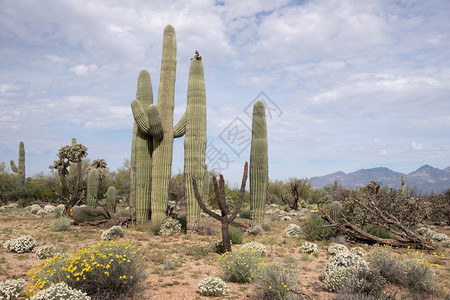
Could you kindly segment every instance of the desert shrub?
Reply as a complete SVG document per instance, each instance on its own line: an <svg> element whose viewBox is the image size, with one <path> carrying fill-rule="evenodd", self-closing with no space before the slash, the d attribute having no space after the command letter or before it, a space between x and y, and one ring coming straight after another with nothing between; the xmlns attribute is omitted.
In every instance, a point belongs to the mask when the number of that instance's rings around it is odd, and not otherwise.
<svg viewBox="0 0 450 300"><path fill-rule="evenodd" d="M51 213L55 211L55 207L52 205L46 205L45 204L44 209L47 213Z"/></svg>
<svg viewBox="0 0 450 300"><path fill-rule="evenodd" d="M250 250L243 251L241 250L236 250L238 251L228 252L220 256L218 260L215 263L221 272L222 276L225 280L237 283L246 283L251 282L258 273L265 262L264 258L258 252Z"/></svg>
<svg viewBox="0 0 450 300"><path fill-rule="evenodd" d="M434 279L435 273L430 263L424 259L416 258L410 259L405 259L402 265L404 273L402 284L406 286L414 291L424 293L432 293L437 291L436 283Z"/></svg>
<svg viewBox="0 0 450 300"><path fill-rule="evenodd" d="M44 209L39 209L36 214L37 215L42 217L47 215L47 211Z"/></svg>
<svg viewBox="0 0 450 300"><path fill-rule="evenodd" d="M387 229L383 227L379 226L370 226L367 230L368 233L380 238L389 239L396 237Z"/></svg>
<svg viewBox="0 0 450 300"><path fill-rule="evenodd" d="M161 228L159 233L160 235L169 236L173 235L177 233L180 233L182 228L181 223L177 220L172 218L168 218L162 223Z"/></svg>
<svg viewBox="0 0 450 300"><path fill-rule="evenodd" d="M123 241L119 243L103 241L92 246L82 249L75 253L65 257L57 256L49 259L39 264L37 268L28 271L29 281L28 293L32 296L56 283L64 282L70 287L81 291L95 299L125 299L135 293L141 283L145 277L145 266L142 262L140 248L128 242Z"/></svg>
<svg viewBox="0 0 450 300"><path fill-rule="evenodd" d="M115 237L124 237L124 232L122 227L120 226L112 226L112 227L105 231L101 233L101 240L110 240Z"/></svg>
<svg viewBox="0 0 450 300"><path fill-rule="evenodd" d="M262 225L262 229L265 231L271 231L271 226L267 223L263 223Z"/></svg>
<svg viewBox="0 0 450 300"><path fill-rule="evenodd" d="M247 233L250 235L256 235L254 236L262 234L262 228L260 226L256 225L254 225L250 226L247 230Z"/></svg>
<svg viewBox="0 0 450 300"><path fill-rule="evenodd" d="M361 247L354 247L350 249L350 252L357 255L361 257L364 257L365 253L366 253L364 249Z"/></svg>
<svg viewBox="0 0 450 300"><path fill-rule="evenodd" d="M150 223L149 228L151 233L156 236L157 235L159 235L161 230L162 225L165 221L166 220L162 220L156 219L158 220L152 220Z"/></svg>
<svg viewBox="0 0 450 300"><path fill-rule="evenodd" d="M30 208L30 212L33 214L37 214L38 211L42 209L41 208L38 204L33 204Z"/></svg>
<svg viewBox="0 0 450 300"><path fill-rule="evenodd" d="M68 231L70 228L72 223L72 219L67 217L61 217L54 220L51 225L51 229L58 232L61 231Z"/></svg>
<svg viewBox="0 0 450 300"><path fill-rule="evenodd" d="M258 299L272 300L285 299L295 299L298 289L297 282L298 284L298 275L294 268L286 268L279 264L274 263L266 266L262 268L260 274L255 282L258 295Z"/></svg>
<svg viewBox="0 0 450 300"><path fill-rule="evenodd" d="M91 298L84 293L78 290L70 288L66 283L62 282L60 283L54 284L47 288L38 292L37 294L30 298L30 300L60 300L64 299L71 300L90 300Z"/></svg>
<svg viewBox="0 0 450 300"><path fill-rule="evenodd" d="M37 246L36 240L33 238L29 236L23 236L16 239L12 239L8 240L3 243L3 247L9 251L17 253L22 253L29 252L33 250L33 248Z"/></svg>
<svg viewBox="0 0 450 300"><path fill-rule="evenodd" d="M230 229L229 227L229 237L232 244L242 244L243 238L243 234L239 229L231 227Z"/></svg>
<svg viewBox="0 0 450 300"><path fill-rule="evenodd" d="M341 296L346 295L357 295L364 296L370 299L379 299L378 297L382 295L386 282L385 278L381 275L377 269L361 268L357 268L348 278L339 290L338 292ZM346 299L341 297L340 299Z"/></svg>
<svg viewBox="0 0 450 300"><path fill-rule="evenodd" d="M329 227L319 227L325 225L330 225L326 221L322 220L319 215L314 214L307 218L303 227L302 228L303 232L305 235L307 240L314 241L321 240L325 240L329 239L335 235L336 235L337 231L335 228Z"/></svg>
<svg viewBox="0 0 450 300"><path fill-rule="evenodd" d="M186 233L187 229L187 219L186 215L182 215L178 217L178 221L180 222L181 226L181 231L184 233Z"/></svg>
<svg viewBox="0 0 450 300"><path fill-rule="evenodd" d="M17 279L15 280L9 280L4 282L0 282L0 299L11 300L17 300L26 282L24 279Z"/></svg>
<svg viewBox="0 0 450 300"><path fill-rule="evenodd" d="M426 201L430 203L431 210L429 218L435 223L446 222L447 225L450 225L450 188L442 194L432 194L425 197Z"/></svg>
<svg viewBox="0 0 450 300"><path fill-rule="evenodd" d="M211 296L213 297L222 296L226 295L229 291L225 282L221 279L217 277L210 276L202 280L198 285L197 291L200 295L205 296Z"/></svg>
<svg viewBox="0 0 450 300"><path fill-rule="evenodd" d="M343 252L347 252L349 251L347 247L345 245L339 244L334 243L329 246L327 250L329 254L336 255Z"/></svg>
<svg viewBox="0 0 450 300"><path fill-rule="evenodd" d="M41 260L51 258L59 254L54 246L55 245L45 245L41 247L36 251L36 257Z"/></svg>
<svg viewBox="0 0 450 300"><path fill-rule="evenodd" d="M175 265L172 260L168 259L165 259L163 262L164 271L165 270L171 270L175 269Z"/></svg>
<svg viewBox="0 0 450 300"><path fill-rule="evenodd" d="M399 283L403 276L403 272L399 254L392 253L392 248L388 246L383 246L379 247L372 247L366 257L366 261L368 262L371 269L378 269L381 275L385 278L392 283Z"/></svg>
<svg viewBox="0 0 450 300"><path fill-rule="evenodd" d="M360 269L368 269L368 264L364 259L357 255L353 254L349 252L342 252L331 258L330 258L325 266L323 273L323 280L326 291L336 292L340 290L345 284L348 280L352 279L359 270Z"/></svg>
<svg viewBox="0 0 450 300"><path fill-rule="evenodd" d="M316 255L319 253L318 245L310 242L305 242L301 243L299 251L302 253L304 253Z"/></svg>
<svg viewBox="0 0 450 300"><path fill-rule="evenodd" d="M251 251L255 253L257 253L262 256L266 256L268 253L267 249L264 245L257 242L250 242L243 245L238 249L241 251Z"/></svg>
<svg viewBox="0 0 450 300"><path fill-rule="evenodd" d="M243 219L249 219L251 218L251 214L250 210L241 210L239 213L239 217Z"/></svg>
<svg viewBox="0 0 450 300"><path fill-rule="evenodd" d="M291 268L295 268L299 263L299 262L296 258L291 256L288 256L283 258L283 263L286 267Z"/></svg>
<svg viewBox="0 0 450 300"><path fill-rule="evenodd" d="M300 227L298 225L294 224L289 224L284 231L284 236L287 237L299 237L301 233Z"/></svg>
<svg viewBox="0 0 450 300"><path fill-rule="evenodd" d="M59 204L59 205L55 207L54 212L54 216L55 218L59 218L61 217L63 212L65 208L64 204Z"/></svg>
<svg viewBox="0 0 450 300"><path fill-rule="evenodd" d="M210 244L209 249L212 251L210 252L221 254L225 253L225 250L223 246L223 242L219 241L221 242L214 242Z"/></svg>

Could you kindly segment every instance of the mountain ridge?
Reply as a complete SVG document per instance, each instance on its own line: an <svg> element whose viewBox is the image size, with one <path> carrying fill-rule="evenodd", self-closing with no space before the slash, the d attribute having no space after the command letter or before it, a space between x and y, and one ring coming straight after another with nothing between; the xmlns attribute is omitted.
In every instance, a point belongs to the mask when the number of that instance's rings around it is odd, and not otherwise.
<svg viewBox="0 0 450 300"><path fill-rule="evenodd" d="M450 166L442 170L426 164L414 171L406 174L394 171L386 167L377 167L366 169L361 169L347 174L342 171L334 172L326 175L313 177L309 179L314 188L322 188L328 185L333 185L336 179L339 185L345 188L355 189L357 186L364 187L372 180L376 181L382 186L389 186L390 188L401 189L401 177L404 176L405 181L405 185L409 185L412 190L419 194L425 195L432 192L441 193L450 188Z"/></svg>

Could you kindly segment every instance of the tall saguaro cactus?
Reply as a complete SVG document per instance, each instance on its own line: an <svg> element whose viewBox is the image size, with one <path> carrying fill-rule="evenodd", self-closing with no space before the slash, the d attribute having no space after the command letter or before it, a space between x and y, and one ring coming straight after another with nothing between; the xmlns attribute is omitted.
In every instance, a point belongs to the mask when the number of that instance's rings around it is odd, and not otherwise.
<svg viewBox="0 0 450 300"><path fill-rule="evenodd" d="M150 215L153 220L165 218L165 211L167 206L169 183L171 173L173 146L173 138L184 136L186 128L184 115L177 125L173 128L173 119L175 84L176 62L176 47L175 30L171 25L167 25L164 30L164 37L160 81L157 106L153 104L153 98L150 77L147 71L141 71L138 83L137 99L132 101L131 105L136 127L135 143L133 148L135 152L136 218L138 223L145 223Z"/></svg>
<svg viewBox="0 0 450 300"><path fill-rule="evenodd" d="M115 213L116 209L117 190L116 189L114 186L110 186L107 191L106 196L106 207L109 212L114 213Z"/></svg>
<svg viewBox="0 0 450 300"><path fill-rule="evenodd" d="M263 102L258 100L255 103L253 107L252 133L250 162L250 206L252 222L256 225L262 225L264 218L264 208L266 197L268 181L268 177L267 130L265 111L265 107Z"/></svg>
<svg viewBox="0 0 450 300"><path fill-rule="evenodd" d="M93 170L89 171L88 177L87 190L87 207L92 210L96 208L96 206L98 195L98 191L100 179L100 175L98 170L96 169L91 169Z"/></svg>
<svg viewBox="0 0 450 300"><path fill-rule="evenodd" d="M188 85L187 97L186 120L186 135L184 143L185 155L184 165L185 187L185 195L187 211L186 215L187 227L187 232L189 233L197 230L199 225L200 215L200 207L195 196L191 180L195 179L199 190L203 191L205 172L205 157L207 141L206 132L206 99L204 75L204 70L200 55L196 51L196 55L192 58L191 62Z"/></svg>
<svg viewBox="0 0 450 300"><path fill-rule="evenodd" d="M19 144L19 154L18 165L17 167L13 160L10 161L10 165L13 172L16 173L17 173L18 178L23 182L25 181L25 150L23 141L22 140Z"/></svg>

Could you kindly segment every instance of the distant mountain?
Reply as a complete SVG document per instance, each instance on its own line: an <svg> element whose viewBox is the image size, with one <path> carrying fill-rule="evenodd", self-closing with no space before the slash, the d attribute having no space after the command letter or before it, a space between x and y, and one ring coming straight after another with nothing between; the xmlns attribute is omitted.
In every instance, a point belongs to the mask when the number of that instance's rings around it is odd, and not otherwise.
<svg viewBox="0 0 450 300"><path fill-rule="evenodd" d="M415 171L407 174L396 172L384 167L380 167L368 169L363 169L347 174L341 171L318 177L309 178L314 188L321 188L327 185L333 185L336 179L338 184L345 188L350 188L354 189L358 186L363 187L367 185L371 180L375 180L382 186L388 186L392 188L399 189L401 188L401 177L404 176L405 181L405 185L408 185L420 194L429 194L433 190L437 193L441 193L450 188L450 166L442 170L428 165L424 165Z"/></svg>

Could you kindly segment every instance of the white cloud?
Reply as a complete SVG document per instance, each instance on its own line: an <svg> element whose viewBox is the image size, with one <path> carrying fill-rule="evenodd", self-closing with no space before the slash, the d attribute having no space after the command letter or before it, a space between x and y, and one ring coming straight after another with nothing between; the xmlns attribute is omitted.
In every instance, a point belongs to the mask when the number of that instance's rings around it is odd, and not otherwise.
<svg viewBox="0 0 450 300"><path fill-rule="evenodd" d="M418 143L414 142L412 142L412 148L415 150L423 150L424 146L423 148L423 144Z"/></svg>
<svg viewBox="0 0 450 300"><path fill-rule="evenodd" d="M88 65L80 64L82 65L76 65L70 68L70 71L76 74L77 75L86 75L95 71L98 69L98 66L94 64Z"/></svg>

